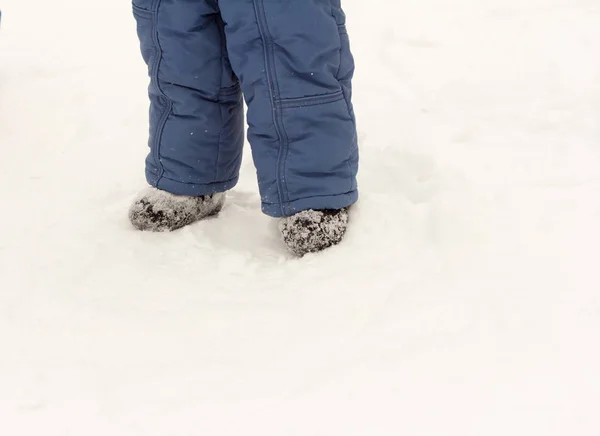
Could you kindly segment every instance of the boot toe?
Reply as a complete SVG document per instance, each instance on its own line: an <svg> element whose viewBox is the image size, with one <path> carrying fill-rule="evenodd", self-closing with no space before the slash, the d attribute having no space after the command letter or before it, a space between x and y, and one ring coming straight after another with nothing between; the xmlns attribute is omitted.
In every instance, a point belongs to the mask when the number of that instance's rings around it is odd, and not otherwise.
<svg viewBox="0 0 600 436"><path fill-rule="evenodd" d="M284 218L280 221L280 230L282 234L284 243L295 254L301 257L309 253L314 253L322 251L341 242L346 232L349 217L347 209L320 211L311 210L303 211L290 217Z"/></svg>
<svg viewBox="0 0 600 436"><path fill-rule="evenodd" d="M176 195L156 189L150 189L134 202L129 211L129 220L136 229L144 231L161 232L173 231L179 229L209 216L217 214L223 207L225 197L224 193L196 197Z"/></svg>

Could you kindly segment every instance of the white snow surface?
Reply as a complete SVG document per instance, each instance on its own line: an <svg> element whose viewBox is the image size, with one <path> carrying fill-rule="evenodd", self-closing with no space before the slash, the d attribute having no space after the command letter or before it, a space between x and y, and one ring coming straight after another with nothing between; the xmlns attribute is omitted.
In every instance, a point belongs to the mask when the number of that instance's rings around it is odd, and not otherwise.
<svg viewBox="0 0 600 436"><path fill-rule="evenodd" d="M242 178L220 216L171 234L150 234L133 231L126 217L129 204L145 186L143 171L147 130L146 69L142 63L129 1L3 0L0 36L0 287L0 434L4 436L196 436L355 436L465 436L600 435L600 73L600 2L592 0L344 0L357 66L355 97L362 153L360 203L353 209L348 237L338 248L298 260L289 255L280 242L276 221L261 214L253 164L246 158Z"/></svg>

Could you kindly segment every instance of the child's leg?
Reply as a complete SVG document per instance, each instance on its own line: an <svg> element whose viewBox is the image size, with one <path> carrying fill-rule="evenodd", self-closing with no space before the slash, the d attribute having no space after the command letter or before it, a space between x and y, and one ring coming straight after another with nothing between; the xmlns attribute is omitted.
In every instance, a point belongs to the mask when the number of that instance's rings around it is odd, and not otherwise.
<svg viewBox="0 0 600 436"><path fill-rule="evenodd" d="M227 37L227 44L233 69L240 78L248 106L249 138L257 168L264 212L274 217L289 216L306 209L342 209L354 203L358 196L356 178L358 166L358 152L355 122L351 102L351 81L354 65L345 28L345 18L338 0L219 0Z"/></svg>
<svg viewBox="0 0 600 436"><path fill-rule="evenodd" d="M143 57L148 66L151 80L149 92L151 102L150 113L150 153L146 161L146 174L148 182L161 190L180 195L199 196L230 190L237 182L243 146L243 109L238 80L231 70L226 50L223 25L216 0L133 0L134 10Z"/></svg>

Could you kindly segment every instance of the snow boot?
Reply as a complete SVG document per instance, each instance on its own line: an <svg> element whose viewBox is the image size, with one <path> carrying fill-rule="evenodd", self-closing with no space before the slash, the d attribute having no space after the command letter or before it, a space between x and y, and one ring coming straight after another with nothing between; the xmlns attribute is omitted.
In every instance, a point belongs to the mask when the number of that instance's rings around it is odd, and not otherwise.
<svg viewBox="0 0 600 436"><path fill-rule="evenodd" d="M202 219L216 214L222 209L225 199L225 193L216 193L211 195L197 196L185 196L172 194L168 192L154 188L148 188L132 205L129 211L129 220L135 228L142 231L163 232L174 231Z"/></svg>
<svg viewBox="0 0 600 436"><path fill-rule="evenodd" d="M308 253L315 253L340 243L345 235L349 219L348 208L337 210L306 210L280 220L279 227L285 243L291 252L300 257Z"/></svg>

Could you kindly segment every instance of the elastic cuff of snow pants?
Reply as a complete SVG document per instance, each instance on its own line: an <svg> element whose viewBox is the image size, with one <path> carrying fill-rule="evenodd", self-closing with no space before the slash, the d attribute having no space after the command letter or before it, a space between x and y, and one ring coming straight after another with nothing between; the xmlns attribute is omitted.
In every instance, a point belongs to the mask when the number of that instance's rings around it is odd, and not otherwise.
<svg viewBox="0 0 600 436"><path fill-rule="evenodd" d="M164 177L164 176L158 179L156 174L146 170L146 181L152 186L176 195L196 196L209 195L217 193L229 191L237 185L239 177L226 181L207 184L196 184L179 182Z"/></svg>
<svg viewBox="0 0 600 436"><path fill-rule="evenodd" d="M282 204L274 204L262 203L262 211L266 214L272 217L279 218L285 216L291 216L299 212L306 210L336 210L348 207L357 202L358 198L358 191L351 192L338 195L310 197L296 200Z"/></svg>

